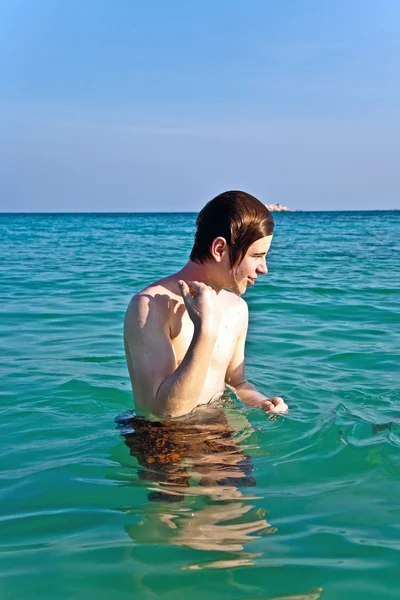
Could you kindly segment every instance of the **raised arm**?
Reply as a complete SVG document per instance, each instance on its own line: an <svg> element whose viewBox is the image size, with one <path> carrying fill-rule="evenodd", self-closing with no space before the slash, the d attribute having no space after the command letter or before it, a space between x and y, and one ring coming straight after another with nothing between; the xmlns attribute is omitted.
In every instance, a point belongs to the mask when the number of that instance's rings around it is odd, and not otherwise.
<svg viewBox="0 0 400 600"><path fill-rule="evenodd" d="M197 282L191 282L191 294L186 283L182 282L181 291L188 313L194 324L194 334L187 352L181 364L177 367L174 349L170 337L168 313L164 303L151 296L140 294L133 299L125 317L124 330L125 346L132 365L135 396L142 407L147 405L154 414L162 416L177 417L189 413L196 406L206 378L212 351L218 331L218 316L216 308L216 293L210 288Z"/></svg>
<svg viewBox="0 0 400 600"><path fill-rule="evenodd" d="M257 390L257 388L246 380L245 371L245 344L248 327L248 308L246 302L242 301L240 313L240 332L234 354L228 367L225 380L227 384L235 388L237 394L242 402L248 405L258 407L270 412L279 413L287 412L288 408L282 398L278 397L267 398L266 396Z"/></svg>

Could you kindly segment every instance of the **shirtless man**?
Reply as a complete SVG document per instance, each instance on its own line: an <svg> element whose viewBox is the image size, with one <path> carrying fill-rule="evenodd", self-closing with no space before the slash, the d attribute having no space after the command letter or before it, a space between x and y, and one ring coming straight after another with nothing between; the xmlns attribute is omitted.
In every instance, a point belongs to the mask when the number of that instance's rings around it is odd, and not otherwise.
<svg viewBox="0 0 400 600"><path fill-rule="evenodd" d="M137 415L147 416L151 414L162 418L181 417L221 396L227 384L233 387L242 402L275 413L285 412L288 408L281 397L267 398L245 379L244 351L248 324L248 310L246 302L240 297L249 285L254 285L258 275L267 273L266 256L271 244L274 224L271 214L259 200L244 192L231 191L221 194L208 203L199 214L196 223L197 227L194 244L188 263L178 272L154 283L135 295L128 306L124 323L124 340L127 363L133 390Z"/></svg>

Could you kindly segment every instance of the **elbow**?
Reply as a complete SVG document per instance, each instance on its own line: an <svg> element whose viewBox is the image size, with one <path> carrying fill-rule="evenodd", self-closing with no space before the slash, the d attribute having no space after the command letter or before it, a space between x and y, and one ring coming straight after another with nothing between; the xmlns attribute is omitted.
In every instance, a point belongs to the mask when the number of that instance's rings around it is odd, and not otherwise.
<svg viewBox="0 0 400 600"><path fill-rule="evenodd" d="M189 414L190 411L185 411L171 410L162 415L165 416L167 418L171 418L173 419L181 417L186 415Z"/></svg>
<svg viewBox="0 0 400 600"><path fill-rule="evenodd" d="M172 419L184 416L190 413L197 405L198 401L198 397L187 398L183 399L178 395L163 393L160 385L151 403L151 409L153 413L161 418L168 418Z"/></svg>
<svg viewBox="0 0 400 600"><path fill-rule="evenodd" d="M229 383L230 386L234 388L234 390L238 391L239 390L244 386L246 386L248 383L246 379L244 379L236 383Z"/></svg>
<svg viewBox="0 0 400 600"><path fill-rule="evenodd" d="M160 416L166 418L173 418L171 419L182 417L188 414L193 410L197 403L195 405L190 407L186 406L165 406L159 409Z"/></svg>
<svg viewBox="0 0 400 600"><path fill-rule="evenodd" d="M192 411L174 410L175 409L167 410L163 410L159 409L153 411L155 415L161 418L166 419L173 419L181 417L187 415L188 413Z"/></svg>
<svg viewBox="0 0 400 600"><path fill-rule="evenodd" d="M158 402L154 402L151 408L153 414L158 417L165 419L173 419L181 417L186 415L190 413L193 409L192 407L188 409L183 407L173 406L169 406L166 403L162 405Z"/></svg>

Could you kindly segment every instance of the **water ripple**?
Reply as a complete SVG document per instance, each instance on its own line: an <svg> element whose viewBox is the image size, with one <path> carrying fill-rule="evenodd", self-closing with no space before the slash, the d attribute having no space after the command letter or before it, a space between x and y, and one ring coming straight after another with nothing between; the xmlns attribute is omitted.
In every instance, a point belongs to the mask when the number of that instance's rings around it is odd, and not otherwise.
<svg viewBox="0 0 400 600"><path fill-rule="evenodd" d="M233 395L223 399L204 428L186 422L163 428L135 421L122 341L122 318L130 297L148 282L180 268L188 258L196 215L0 215L1 371L0 409L3 467L1 475L2 535L0 546L4 576L0 588L3 598L75 598L96 596L97 600L140 598L210 597L248 599L315 600L319 598L397 598L398 592L400 465L400 212L374 213L294 213L276 216L276 231L269 259L269 274L246 293L250 311L246 375L267 394L284 396L291 408L288 414L273 421L256 409L242 406Z"/></svg>

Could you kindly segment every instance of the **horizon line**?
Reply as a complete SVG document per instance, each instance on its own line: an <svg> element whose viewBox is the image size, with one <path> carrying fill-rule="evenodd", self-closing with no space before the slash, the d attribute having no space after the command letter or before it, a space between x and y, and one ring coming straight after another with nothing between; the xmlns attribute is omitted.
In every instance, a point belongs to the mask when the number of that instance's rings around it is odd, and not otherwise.
<svg viewBox="0 0 400 600"><path fill-rule="evenodd" d="M56 211L0 211L0 216L15 215L70 215L135 215L178 214L197 214L201 209L194 211ZM393 208L383 209L328 209L324 210L318 209L295 209L287 211L269 211L273 214L313 213L352 212L400 212L400 209Z"/></svg>

